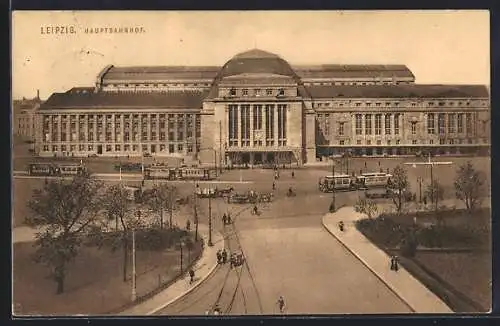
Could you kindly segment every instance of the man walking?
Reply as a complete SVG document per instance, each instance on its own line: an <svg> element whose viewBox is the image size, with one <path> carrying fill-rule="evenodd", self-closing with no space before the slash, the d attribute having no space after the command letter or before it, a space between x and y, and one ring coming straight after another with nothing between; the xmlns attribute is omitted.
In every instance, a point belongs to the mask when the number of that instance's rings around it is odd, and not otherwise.
<svg viewBox="0 0 500 326"><path fill-rule="evenodd" d="M285 313L284 312L285 306L285 302L283 296L280 296L277 303L281 314Z"/></svg>

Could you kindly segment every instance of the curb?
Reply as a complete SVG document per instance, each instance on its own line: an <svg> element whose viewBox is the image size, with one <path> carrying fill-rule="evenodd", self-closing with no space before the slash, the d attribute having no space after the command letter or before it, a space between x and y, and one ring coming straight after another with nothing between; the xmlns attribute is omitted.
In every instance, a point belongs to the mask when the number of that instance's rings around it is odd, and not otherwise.
<svg viewBox="0 0 500 326"><path fill-rule="evenodd" d="M207 279L219 268L219 264L215 264L208 272L207 274L206 274L201 278L199 280L196 284L189 289L183 293L182 293L176 297L156 308L147 312L146 315L152 315L161 310L185 296L201 285ZM180 279L179 281L183 280L184 279ZM166 290L169 288L165 289Z"/></svg>
<svg viewBox="0 0 500 326"><path fill-rule="evenodd" d="M157 307L152 309L145 313L145 315L152 315L161 310L172 304L188 294L198 287L208 279L218 268L219 264L215 263L206 274L199 278L197 282L192 286L172 299L162 304ZM167 291L175 284L178 282L185 282L185 277L182 277L160 292L155 295L160 295L162 292ZM126 310L119 313L119 315L132 316L137 316L140 314L127 314L127 310L132 310L136 305L131 307ZM223 236L218 231L216 233L220 239L214 242L214 248L217 243L221 242L224 244L225 240ZM206 243L207 236L203 236L204 243ZM143 304L148 301L147 300L137 304ZM150 298L151 301L154 297Z"/></svg>
<svg viewBox="0 0 500 326"><path fill-rule="evenodd" d="M393 293L412 311L410 312L416 313L417 311L404 299L393 289L391 285L390 285L375 271L357 254L352 250L341 240L326 226L325 221L327 214L322 217L322 224L325 229L345 248L355 257L374 275Z"/></svg>

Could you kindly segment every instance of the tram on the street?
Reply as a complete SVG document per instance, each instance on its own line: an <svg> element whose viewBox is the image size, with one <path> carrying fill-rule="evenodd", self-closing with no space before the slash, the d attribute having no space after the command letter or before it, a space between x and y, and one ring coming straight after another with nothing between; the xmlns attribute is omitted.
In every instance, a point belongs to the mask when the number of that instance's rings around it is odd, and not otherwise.
<svg viewBox="0 0 500 326"><path fill-rule="evenodd" d="M30 163L28 167L28 172L30 176L53 176L57 174L57 166L51 163Z"/></svg>
<svg viewBox="0 0 500 326"><path fill-rule="evenodd" d="M318 182L318 187L320 191L325 192L332 192L335 188L335 191L347 191L356 190L356 185L355 180L352 176L345 174L335 174L334 176L330 175L320 178Z"/></svg>
<svg viewBox="0 0 500 326"><path fill-rule="evenodd" d="M58 170L57 175L68 176L84 175L87 171L86 167L84 165L77 163L66 163L64 164L58 164L57 169L58 167Z"/></svg>
<svg viewBox="0 0 500 326"><path fill-rule="evenodd" d="M391 183L391 179L392 175L387 173L379 172L374 172L370 173L363 173L360 175L356 176L356 180L357 188L361 190L364 190L372 188L379 188L390 187Z"/></svg>
<svg viewBox="0 0 500 326"><path fill-rule="evenodd" d="M158 166L148 167L144 170L144 178L150 180L212 180L216 178L216 170L207 168L184 167L178 168L169 168Z"/></svg>
<svg viewBox="0 0 500 326"><path fill-rule="evenodd" d="M29 164L28 169L28 174L34 176L71 176L82 175L87 171L86 167L82 164L78 163L56 163L50 162L48 163L33 163Z"/></svg>

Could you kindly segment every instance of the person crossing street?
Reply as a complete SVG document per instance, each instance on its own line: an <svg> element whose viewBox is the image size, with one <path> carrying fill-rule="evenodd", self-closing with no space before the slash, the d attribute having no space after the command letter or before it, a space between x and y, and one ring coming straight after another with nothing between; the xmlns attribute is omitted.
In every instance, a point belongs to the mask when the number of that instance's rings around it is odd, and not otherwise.
<svg viewBox="0 0 500 326"><path fill-rule="evenodd" d="M283 314L285 310L285 301L283 296L280 296L277 302L279 309L281 314Z"/></svg>

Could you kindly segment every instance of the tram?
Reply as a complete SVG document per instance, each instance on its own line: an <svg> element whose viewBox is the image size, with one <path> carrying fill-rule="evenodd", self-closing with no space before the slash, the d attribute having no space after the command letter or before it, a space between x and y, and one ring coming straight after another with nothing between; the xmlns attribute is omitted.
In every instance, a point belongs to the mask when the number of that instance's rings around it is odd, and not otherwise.
<svg viewBox="0 0 500 326"><path fill-rule="evenodd" d="M28 167L28 172L30 176L52 176L56 175L58 170L57 166L51 163L30 163Z"/></svg>
<svg viewBox="0 0 500 326"><path fill-rule="evenodd" d="M212 180L216 178L216 170L207 168L184 167L178 168L170 168L158 166L149 167L144 170L144 178L151 180Z"/></svg>
<svg viewBox="0 0 500 326"><path fill-rule="evenodd" d="M356 190L356 184L355 180L352 176L345 174L335 174L334 176L330 175L320 178L318 182L318 187L320 191L325 192L332 192L335 188L335 191L339 190L340 191L347 191Z"/></svg>
<svg viewBox="0 0 500 326"><path fill-rule="evenodd" d="M358 189L363 190L374 188L385 188L391 186L391 179L392 175L387 173L380 172L373 172L371 173L364 173L356 177L356 183Z"/></svg>

